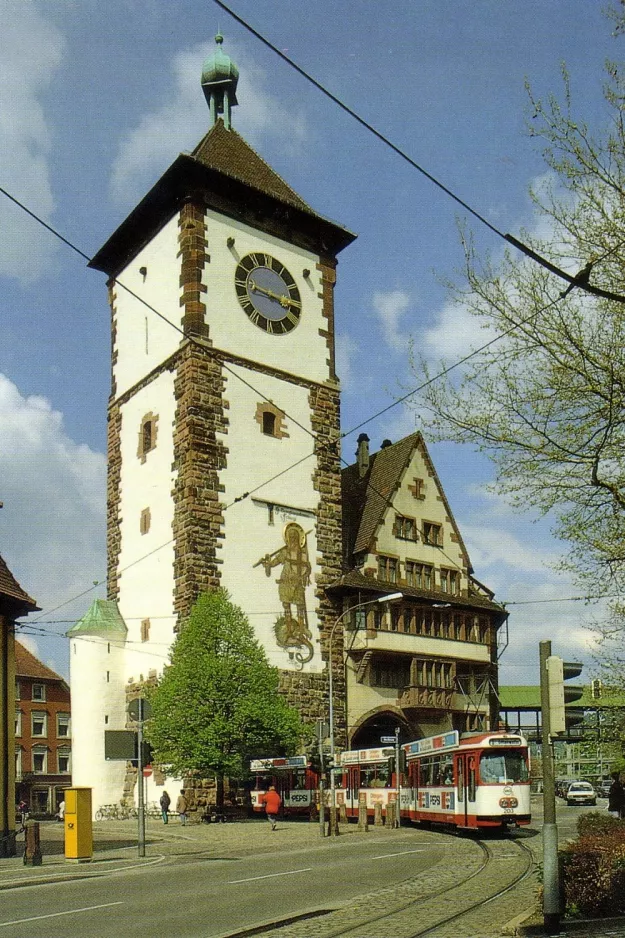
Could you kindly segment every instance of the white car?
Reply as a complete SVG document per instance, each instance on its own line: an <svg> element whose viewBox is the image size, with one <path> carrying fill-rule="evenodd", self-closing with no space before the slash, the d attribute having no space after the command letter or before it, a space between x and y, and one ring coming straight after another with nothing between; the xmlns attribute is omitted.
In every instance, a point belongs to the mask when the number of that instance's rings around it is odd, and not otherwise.
<svg viewBox="0 0 625 938"><path fill-rule="evenodd" d="M581 804L595 806L597 802L597 796L593 787L589 782L573 782L569 787L566 793L566 800L568 805Z"/></svg>

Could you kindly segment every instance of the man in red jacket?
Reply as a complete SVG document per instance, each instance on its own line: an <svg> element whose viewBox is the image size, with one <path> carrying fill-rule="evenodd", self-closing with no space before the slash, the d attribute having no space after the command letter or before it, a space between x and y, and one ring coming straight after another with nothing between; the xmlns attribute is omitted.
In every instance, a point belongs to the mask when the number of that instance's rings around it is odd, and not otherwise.
<svg viewBox="0 0 625 938"><path fill-rule="evenodd" d="M266 793L261 796L260 802L265 805L266 816L271 825L271 829L275 830L279 811L282 803L282 800L274 785L271 785Z"/></svg>

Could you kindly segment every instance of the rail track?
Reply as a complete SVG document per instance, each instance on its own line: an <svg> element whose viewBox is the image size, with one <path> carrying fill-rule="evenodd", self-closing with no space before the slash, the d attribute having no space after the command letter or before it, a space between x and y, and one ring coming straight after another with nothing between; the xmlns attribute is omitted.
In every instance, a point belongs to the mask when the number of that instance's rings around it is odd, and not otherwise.
<svg viewBox="0 0 625 938"><path fill-rule="evenodd" d="M240 933L240 938L247 934L277 938L378 938L449 938L493 935L498 934L496 921L502 923L519 913L518 899L510 894L536 869L533 853L523 840L512 837L496 840L471 840L481 853L477 863L467 857L457 865L467 870L466 875L445 872L446 885L438 888L431 888L432 876L437 876L436 868L432 868L430 879L423 873L369 895L356 898L348 906L326 914L307 916L298 922L278 923L271 927ZM504 908L496 914L494 905L500 900L504 901ZM506 895L511 903L509 909L505 908Z"/></svg>

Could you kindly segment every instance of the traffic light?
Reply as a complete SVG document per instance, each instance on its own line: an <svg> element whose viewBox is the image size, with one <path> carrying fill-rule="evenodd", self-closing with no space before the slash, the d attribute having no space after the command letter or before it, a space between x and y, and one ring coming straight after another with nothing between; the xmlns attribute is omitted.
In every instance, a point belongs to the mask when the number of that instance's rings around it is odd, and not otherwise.
<svg viewBox="0 0 625 938"><path fill-rule="evenodd" d="M407 772L407 756L406 751L402 748L400 748L399 755L400 772L404 774ZM389 773L392 774L395 772L395 753L389 757L388 761Z"/></svg>
<svg viewBox="0 0 625 938"><path fill-rule="evenodd" d="M547 658L546 664L548 676L550 732L555 735L565 733L568 727L578 724L584 719L584 711L580 708L566 708L566 704L571 703L581 698L583 693L583 687L578 685L565 685L565 681L579 676L583 668L582 664L570 662L564 662L560 657L552 655Z"/></svg>

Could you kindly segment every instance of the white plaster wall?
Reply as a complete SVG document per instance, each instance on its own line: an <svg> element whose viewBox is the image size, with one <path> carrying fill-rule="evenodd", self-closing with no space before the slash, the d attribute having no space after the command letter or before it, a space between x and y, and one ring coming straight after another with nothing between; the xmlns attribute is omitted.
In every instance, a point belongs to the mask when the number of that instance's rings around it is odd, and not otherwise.
<svg viewBox="0 0 625 938"><path fill-rule="evenodd" d="M121 572L119 582L120 590L118 604L128 628L125 676L137 679L151 670L161 671L174 635L173 591L174 587L173 565L174 561L173 529L174 502L171 495L175 479L173 464L173 423L175 410L174 387L174 374L168 371L160 375L134 395L122 408L121 437L122 468L120 489L121 545L118 567ZM137 455L139 432L143 417L150 412L158 416L156 446L147 454L143 463ZM144 508L150 508L151 522L147 535L140 532L140 515ZM141 643L141 623L142 619L150 619L150 640Z"/></svg>
<svg viewBox="0 0 625 938"><path fill-rule="evenodd" d="M94 815L100 805L118 802L122 795L126 764L122 762L106 761L104 757L104 730L125 729L125 702L123 668L124 642L122 638L89 634L72 636L70 642L70 679L72 695L72 785L92 787L92 803Z"/></svg>
<svg viewBox="0 0 625 938"><path fill-rule="evenodd" d="M307 546L312 569L311 581L306 591L306 602L315 655L303 670L322 671L319 649L317 617L315 611L315 575L317 571L316 516L319 494L313 487L312 477L317 461L312 457L314 439L287 417L283 426L290 437L281 439L264 435L255 419L257 404L264 400L234 376L228 376L225 397L229 403L229 428L223 439L228 449L227 468L219 474L224 487L223 500L229 506L225 513L225 539L222 543L222 582L249 617L258 639L263 645L272 664L283 669L295 668L296 664L287 651L277 646L273 629L276 618L283 613L276 584L283 567L275 566L267 578L263 566L255 566L261 557L284 547L283 528L288 520L296 521L308 533ZM236 367L234 371L240 374L260 392L288 409L289 414L304 427L311 430L308 391L263 374ZM293 465L303 457L304 462L256 491L259 484ZM276 503L273 525L269 523L269 512L266 502ZM254 489L253 495L232 505L235 498Z"/></svg>
<svg viewBox="0 0 625 938"><path fill-rule="evenodd" d="M400 575L404 575L403 563L406 559L429 564L435 567L436 589L440 586L440 567L459 571L460 577L460 590L467 589L467 581L463 556L459 543L452 540L455 529L447 515L445 505L440 496L440 491L434 478L430 477L422 454L416 450L410 463L402 475L397 492L393 496L392 507L388 508L377 535L377 553L398 557L402 566ZM415 518L418 534L416 542L396 537L393 530L397 514ZM422 524L423 520L441 524L443 529L443 549L423 543ZM414 483L414 477L426 480L423 487L424 499L417 499L409 489ZM369 554L365 566L377 566L377 556Z"/></svg>
<svg viewBox="0 0 625 938"><path fill-rule="evenodd" d="M180 259L176 257L178 250L178 215L176 214L154 237L119 275L118 280L162 314L166 322L119 285L115 284L117 336L116 341L117 361L113 369L119 397L177 349L183 336L167 322L181 327L182 310L179 304L180 294L179 279ZM139 272L142 267L147 268L145 277Z"/></svg>
<svg viewBox="0 0 625 938"><path fill-rule="evenodd" d="M319 336L319 329L327 330L328 323L322 314L322 301L318 295L322 292L320 272L316 268L318 256L231 219L225 219L212 211L206 211L208 249L212 261L204 267L206 315L211 340L217 348L266 364L317 382L324 382L330 376L327 361L329 356L325 339ZM239 303L234 284L236 267L240 260L251 251L267 252L283 263L292 275L301 295L302 313L298 325L285 335L268 335L249 320ZM227 247L227 237L235 237L235 245L231 248ZM310 270L310 278L304 278L302 272L305 268Z"/></svg>

